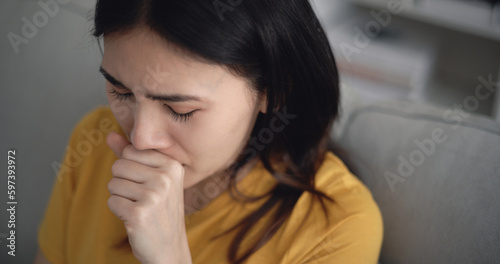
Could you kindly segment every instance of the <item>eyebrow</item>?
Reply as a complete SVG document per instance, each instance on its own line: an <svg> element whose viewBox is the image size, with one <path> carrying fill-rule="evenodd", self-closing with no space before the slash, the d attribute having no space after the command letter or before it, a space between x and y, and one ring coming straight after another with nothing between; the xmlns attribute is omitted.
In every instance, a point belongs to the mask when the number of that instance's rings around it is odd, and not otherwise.
<svg viewBox="0 0 500 264"><path fill-rule="evenodd" d="M154 101L180 102L193 101L202 101L200 97L191 95L176 94L168 95L160 95L146 94L146 98L148 98ZM115 86L126 89L130 90L132 90L128 88L122 83L109 74L102 66L100 66L99 71L104 77L105 79Z"/></svg>

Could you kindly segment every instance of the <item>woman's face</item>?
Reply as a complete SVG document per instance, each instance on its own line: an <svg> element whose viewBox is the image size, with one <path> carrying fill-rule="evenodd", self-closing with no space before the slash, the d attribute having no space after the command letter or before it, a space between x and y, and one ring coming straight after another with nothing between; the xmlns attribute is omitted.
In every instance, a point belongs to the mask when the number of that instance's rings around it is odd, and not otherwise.
<svg viewBox="0 0 500 264"><path fill-rule="evenodd" d="M233 163L245 145L252 129L259 111L265 112L265 100L260 100L257 95L248 85L243 78L234 76L221 66L212 65L200 62L180 51L151 31L144 29L135 29L127 33L104 37L105 52L102 62L102 70L108 80L106 83L107 97L114 115L134 147L140 150L154 149L180 162L185 167L184 188L188 188L208 177L225 169Z"/></svg>

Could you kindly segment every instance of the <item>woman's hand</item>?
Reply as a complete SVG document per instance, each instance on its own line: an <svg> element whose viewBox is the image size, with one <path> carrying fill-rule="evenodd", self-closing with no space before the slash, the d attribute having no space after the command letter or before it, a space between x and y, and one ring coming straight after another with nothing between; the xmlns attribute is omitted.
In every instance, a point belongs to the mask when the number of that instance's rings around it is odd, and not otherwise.
<svg viewBox="0 0 500 264"><path fill-rule="evenodd" d="M111 195L107 202L111 211L124 222L134 256L142 263L192 263L185 229L183 191L184 169L179 162L155 150L138 150L129 142L117 133L111 132L107 137L107 144L119 158L112 166L112 173L114 177L108 182L108 189Z"/></svg>

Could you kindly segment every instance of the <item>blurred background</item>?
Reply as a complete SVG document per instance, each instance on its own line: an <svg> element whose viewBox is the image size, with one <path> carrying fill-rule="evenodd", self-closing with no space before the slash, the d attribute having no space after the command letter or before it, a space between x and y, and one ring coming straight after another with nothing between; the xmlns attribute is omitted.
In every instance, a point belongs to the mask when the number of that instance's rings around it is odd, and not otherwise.
<svg viewBox="0 0 500 264"><path fill-rule="evenodd" d="M461 108L500 122L500 92L497 92L500 70L500 1L458 0L312 0L318 14L332 45L341 75L344 114L356 107L390 99L404 99L423 102L444 108ZM62 159L67 141L74 126L85 113L100 105L106 104L103 79L98 72L101 57L97 43L90 35L93 6L96 0L3 0L0 4L0 97L0 147L6 157L8 149L16 149L16 254L13 258L7 254L8 215L7 210L7 173L0 182L0 263L31 263L37 248L37 229L44 212L57 171L57 164ZM478 85L490 85L489 93L483 96L476 95ZM0 171L7 172L6 160L0 163ZM471 101L471 96L480 100Z"/></svg>
<svg viewBox="0 0 500 264"><path fill-rule="evenodd" d="M500 70L500 1L494 0L356 0L342 1L314 0L318 13L323 21L340 69L343 83L351 88L348 95L365 104L390 98L407 99L436 105L446 109L461 104L476 113L493 118L500 122L500 94L492 90L492 94L475 105L466 97L475 95L476 89L483 79L497 83Z"/></svg>

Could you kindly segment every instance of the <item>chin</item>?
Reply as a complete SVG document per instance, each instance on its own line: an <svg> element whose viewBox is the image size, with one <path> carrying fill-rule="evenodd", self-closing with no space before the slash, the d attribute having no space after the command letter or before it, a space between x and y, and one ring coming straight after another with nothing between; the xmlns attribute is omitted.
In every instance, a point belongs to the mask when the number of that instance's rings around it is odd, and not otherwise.
<svg viewBox="0 0 500 264"><path fill-rule="evenodd" d="M184 189L188 189L188 188L192 187L198 183L200 181L196 181L194 175L192 175L189 171L188 173L188 169L186 165L183 165L184 169L185 167L185 172L183 186Z"/></svg>

